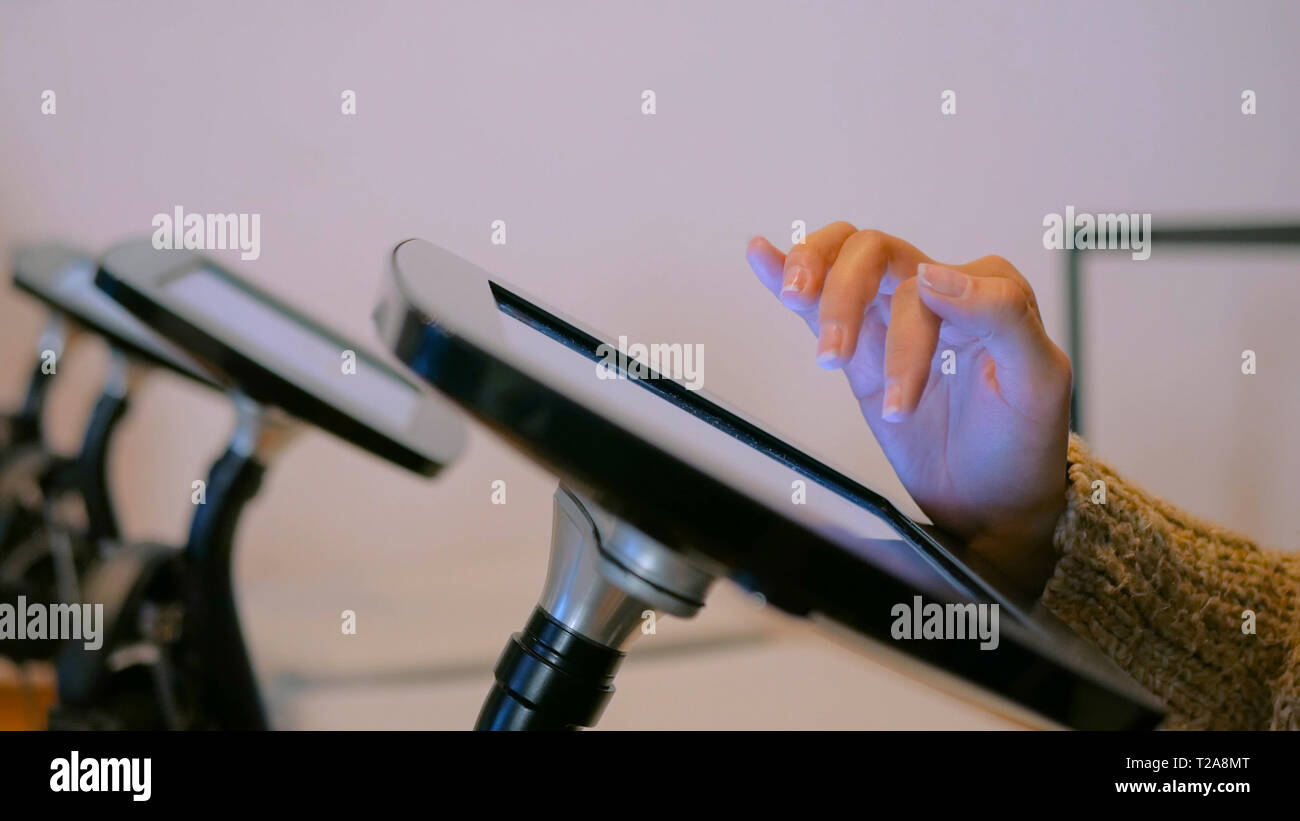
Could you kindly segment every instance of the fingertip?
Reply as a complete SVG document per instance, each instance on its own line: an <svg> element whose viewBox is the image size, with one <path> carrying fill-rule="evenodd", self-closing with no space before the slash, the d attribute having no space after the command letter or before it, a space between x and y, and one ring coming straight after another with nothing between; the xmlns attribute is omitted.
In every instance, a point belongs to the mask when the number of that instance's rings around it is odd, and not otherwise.
<svg viewBox="0 0 1300 821"><path fill-rule="evenodd" d="M750 262L751 266L761 264L768 268L774 267L781 268L785 263L785 255L763 236L757 234L748 241L746 248L746 257Z"/></svg>
<svg viewBox="0 0 1300 821"><path fill-rule="evenodd" d="M843 368L850 360L856 347L857 340L855 336L848 332L844 323L832 319L821 321L818 339L817 364L825 370L835 370Z"/></svg>
<svg viewBox="0 0 1300 821"><path fill-rule="evenodd" d="M828 352L818 353L817 363L823 370L837 370L843 368L845 363L838 355Z"/></svg>
<svg viewBox="0 0 1300 821"><path fill-rule="evenodd" d="M901 385L898 379L889 379L886 385L882 402L881 417L885 422L895 423L901 421L907 416L903 406L903 402Z"/></svg>
<svg viewBox="0 0 1300 821"><path fill-rule="evenodd" d="M956 297L943 293L918 273L918 285L916 289L917 295L921 303L931 312L943 320L952 320L962 315L966 309L964 307L966 300L961 297Z"/></svg>
<svg viewBox="0 0 1300 821"><path fill-rule="evenodd" d="M781 284L778 296L784 306L794 311L801 313L810 309L815 305L816 300L805 293L802 289L807 286L799 282L799 273L794 273L794 282Z"/></svg>
<svg viewBox="0 0 1300 821"><path fill-rule="evenodd" d="M783 255L769 242L761 236L755 236L748 243L746 249L746 259L751 269L769 291L779 297L781 288L785 260Z"/></svg>
<svg viewBox="0 0 1300 821"><path fill-rule="evenodd" d="M916 275L919 283L928 287L927 276L928 270L931 264L926 262L919 262L916 267Z"/></svg>
<svg viewBox="0 0 1300 821"><path fill-rule="evenodd" d="M959 299L969 293L971 280L968 275L956 269L946 266L925 262L917 264L917 278L922 291L952 299Z"/></svg>
<svg viewBox="0 0 1300 821"><path fill-rule="evenodd" d="M817 304L820 294L817 278L807 258L803 256L796 257L792 254L786 258L778 296L785 306L798 312L803 312L811 309Z"/></svg>

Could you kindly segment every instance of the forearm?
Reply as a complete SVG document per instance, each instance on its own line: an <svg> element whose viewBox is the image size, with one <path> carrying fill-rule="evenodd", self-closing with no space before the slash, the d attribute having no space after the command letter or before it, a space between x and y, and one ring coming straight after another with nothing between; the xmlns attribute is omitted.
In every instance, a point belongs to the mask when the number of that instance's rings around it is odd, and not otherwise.
<svg viewBox="0 0 1300 821"><path fill-rule="evenodd" d="M1112 656L1133 677L1165 702L1172 712L1170 725L1222 729L1300 729L1300 558L1262 549L1246 538L1201 521L1153 497L1117 476L1108 466L1092 457L1078 437L1071 437L1066 509L1053 537L1059 559L1043 593L1043 604L1075 630ZM1254 633L1246 630L1254 613Z"/></svg>

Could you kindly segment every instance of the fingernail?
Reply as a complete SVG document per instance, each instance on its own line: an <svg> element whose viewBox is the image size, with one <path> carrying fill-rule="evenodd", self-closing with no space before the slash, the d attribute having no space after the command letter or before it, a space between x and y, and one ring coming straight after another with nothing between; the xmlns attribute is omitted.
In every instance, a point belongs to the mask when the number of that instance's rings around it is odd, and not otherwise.
<svg viewBox="0 0 1300 821"><path fill-rule="evenodd" d="M886 385L882 409L882 418L886 421L897 421L902 418L901 393L901 387L896 380L889 380Z"/></svg>
<svg viewBox="0 0 1300 821"><path fill-rule="evenodd" d="M969 277L959 271L939 265L922 263L918 265L918 275L922 283L933 291L941 295L952 297L961 297L969 287Z"/></svg>
<svg viewBox="0 0 1300 821"><path fill-rule="evenodd" d="M817 357L818 364L829 370L839 366L840 361L846 358L842 349L845 335L842 328L838 322L833 321L822 324Z"/></svg>
<svg viewBox="0 0 1300 821"><path fill-rule="evenodd" d="M804 290L807 286L810 280L810 273L807 268L801 265L794 265L786 272L781 293L783 297L788 294L801 295Z"/></svg>

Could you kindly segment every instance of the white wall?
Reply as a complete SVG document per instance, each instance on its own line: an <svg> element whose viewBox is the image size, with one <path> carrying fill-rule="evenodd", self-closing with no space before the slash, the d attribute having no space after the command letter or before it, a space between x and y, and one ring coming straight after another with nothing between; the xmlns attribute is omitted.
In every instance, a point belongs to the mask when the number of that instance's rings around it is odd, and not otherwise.
<svg viewBox="0 0 1300 821"><path fill-rule="evenodd" d="M0 12L0 252L31 238L63 236L95 249L150 228L151 216L180 204L188 210L262 214L262 257L232 266L356 336L373 340L368 317L385 253L400 239L418 235L454 249L567 312L632 338L704 343L709 389L897 499L903 495L837 376L816 369L812 339L752 281L741 254L750 234L788 235L790 220L846 220L903 235L937 258L958 261L996 252L1014 261L1036 287L1051 329L1063 339L1061 254L1041 248L1042 216L1065 209L1152 211L1158 224L1184 216L1300 216L1295 3L1085 3L220 3L205 9L167 2L2 4ZM477 429L466 460L429 485L316 434L286 453L242 526L238 572L257 663L269 682L288 676L464 669L476 693L500 647L530 609L544 570L552 480ZM1216 254L1185 268L1158 247L1149 263L1104 262L1089 283L1090 418L1097 450L1171 499L1281 547L1300 545L1296 372L1290 334L1300 295L1296 256ZM616 726L688 726L720 704L739 726L842 725L845 715L796 709L813 701L876 693L848 722L856 726L987 726L988 717L958 705L943 710L875 665L837 661L821 680L760 689L748 702L718 679L787 681L787 659L830 647L726 594L699 623L671 628L665 642L780 634L731 665L726 654L665 659L687 685L680 699L628 685ZM190 483L219 447L232 418L220 400L162 377L140 394L112 464L131 534L182 538ZM0 399L15 399L41 312L7 291L0 310ZM282 723L386 724L385 697L320 711L326 691L289 689L317 708L279 707ZM419 687L410 721L421 726L466 725L448 688ZM62 442L72 443L96 363L57 402ZM357 609L363 634L339 638L337 613ZM489 505L491 479L510 480L510 505ZM1238 357L1246 347L1259 352L1259 374L1241 376ZM489 223L507 219L508 245L489 244ZM339 114L342 89L358 92L358 116ZM942 90L958 91L958 115L939 115ZM1241 115L1239 93L1257 91L1258 115ZM58 114L40 115L42 90L57 91ZM658 114L640 114L641 90L657 92Z"/></svg>

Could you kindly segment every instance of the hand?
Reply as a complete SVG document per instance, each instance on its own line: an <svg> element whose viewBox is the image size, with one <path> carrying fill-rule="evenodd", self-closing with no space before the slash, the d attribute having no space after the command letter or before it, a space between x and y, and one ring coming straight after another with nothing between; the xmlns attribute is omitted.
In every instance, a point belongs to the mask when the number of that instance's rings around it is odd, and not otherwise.
<svg viewBox="0 0 1300 821"><path fill-rule="evenodd" d="M818 339L817 360L823 367L843 369L865 419L909 493L930 519L1033 593L1040 591L1054 564L1051 536L1065 505L1071 367L1067 356L1047 337L1032 289L1010 262L991 255L963 265L941 266L901 239L837 221L812 234L786 256L761 236L750 241L747 261L767 289L804 320ZM942 374L943 351L953 351L956 373Z"/></svg>

